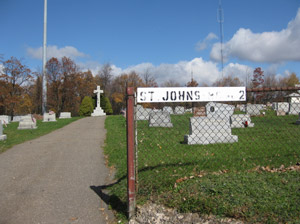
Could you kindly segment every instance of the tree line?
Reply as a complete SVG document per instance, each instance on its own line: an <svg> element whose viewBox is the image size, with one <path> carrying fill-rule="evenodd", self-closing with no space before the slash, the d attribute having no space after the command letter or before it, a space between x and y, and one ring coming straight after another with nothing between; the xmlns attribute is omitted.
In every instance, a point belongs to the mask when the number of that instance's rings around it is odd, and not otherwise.
<svg viewBox="0 0 300 224"><path fill-rule="evenodd" d="M47 73L47 109L53 111L58 114L61 112L71 112L73 116L78 116L81 104L85 96L95 100L96 96L93 92L99 84L104 91L101 98L102 106L107 109L106 114L119 114L121 110L125 108L126 104L126 87L159 87L153 75L147 69L142 75L134 71L116 76L112 76L112 68L110 64L104 64L102 68L95 76L90 70L82 71L78 65L71 59L67 57L60 58L52 58L48 60L46 65ZM4 114L12 116L31 113L42 114L42 76L41 72L32 72L29 67L22 63L22 61L14 57L5 60L1 59L0 70L0 114ZM299 80L294 72L287 77L278 78L274 75L264 76L264 72L259 68L255 68L249 82L245 83L235 76L229 76L218 79L211 86L246 86L251 88L266 87L289 87L299 83ZM182 85L171 79L159 85L165 87L177 87ZM199 85L197 81L193 79L184 85L188 87L205 86L209 86L205 84Z"/></svg>

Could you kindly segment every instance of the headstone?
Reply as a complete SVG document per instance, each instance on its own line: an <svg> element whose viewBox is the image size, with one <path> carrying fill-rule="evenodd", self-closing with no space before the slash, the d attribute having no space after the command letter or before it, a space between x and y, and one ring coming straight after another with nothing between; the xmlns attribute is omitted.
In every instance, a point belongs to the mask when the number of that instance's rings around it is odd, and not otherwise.
<svg viewBox="0 0 300 224"><path fill-rule="evenodd" d="M289 111L290 104L287 102L278 102L277 105L277 110L284 111L286 113L290 112Z"/></svg>
<svg viewBox="0 0 300 224"><path fill-rule="evenodd" d="M173 107L168 106L164 106L166 107L163 107L163 112L168 112L170 114L174 114L174 112L172 108Z"/></svg>
<svg viewBox="0 0 300 224"><path fill-rule="evenodd" d="M56 122L56 114L54 113L48 112L50 113L44 113L43 118L43 122Z"/></svg>
<svg viewBox="0 0 300 224"><path fill-rule="evenodd" d="M60 119L67 119L71 118L71 112L61 112L59 118Z"/></svg>
<svg viewBox="0 0 300 224"><path fill-rule="evenodd" d="M239 137L231 134L231 129L229 121L229 119L220 119L204 117L191 117L190 120L190 128L189 135L185 135L184 138L185 143L189 144L190 145L197 144L204 145L218 143L230 143L237 142Z"/></svg>
<svg viewBox="0 0 300 224"><path fill-rule="evenodd" d="M241 107L239 108L241 112L246 112L246 106L247 105L243 104L239 106Z"/></svg>
<svg viewBox="0 0 300 224"><path fill-rule="evenodd" d="M94 93L98 94L97 95L97 103L96 107L91 115L92 116L105 116L106 114L103 110L100 105L100 94L103 93L103 90L100 89L100 85L99 87L98 85L96 90L94 90Z"/></svg>
<svg viewBox="0 0 300 224"><path fill-rule="evenodd" d="M259 116L261 114L261 110L265 109L263 108L265 107L261 104L247 104L246 107L246 113L252 116Z"/></svg>
<svg viewBox="0 0 300 224"><path fill-rule="evenodd" d="M255 124L251 123L251 119L249 114L233 114L230 118L230 122L231 128L241 128L250 127L254 127L254 125Z"/></svg>
<svg viewBox="0 0 300 224"><path fill-rule="evenodd" d="M4 135L3 132L3 127L1 119L0 122L0 140L4 140L7 139L7 135Z"/></svg>
<svg viewBox="0 0 300 224"><path fill-rule="evenodd" d="M141 105L137 105L136 110L136 120L149 120L149 116L152 111L152 109L150 108L145 108Z"/></svg>
<svg viewBox="0 0 300 224"><path fill-rule="evenodd" d="M14 116L12 122L20 122L21 120L24 116Z"/></svg>
<svg viewBox="0 0 300 224"><path fill-rule="evenodd" d="M0 121L2 121L2 124L9 124L11 119L10 120L10 116L6 115L0 115Z"/></svg>
<svg viewBox="0 0 300 224"><path fill-rule="evenodd" d="M197 117L202 116L206 116L206 108L204 107L194 107L194 116Z"/></svg>
<svg viewBox="0 0 300 224"><path fill-rule="evenodd" d="M185 113L185 108L181 106L177 106L176 108L175 106L175 111L173 112L177 115L181 115Z"/></svg>
<svg viewBox="0 0 300 224"><path fill-rule="evenodd" d="M291 115L298 115L298 114L300 111L300 103L290 103L290 108L288 114Z"/></svg>
<svg viewBox="0 0 300 224"><path fill-rule="evenodd" d="M31 116L33 115L26 115L28 116L23 116L23 117L19 123L19 127L18 128L19 130L26 129L35 129L37 128L35 119Z"/></svg>
<svg viewBox="0 0 300 224"><path fill-rule="evenodd" d="M172 125L170 115L168 112L158 111L152 111L149 116L149 127L173 127L173 123Z"/></svg>
<svg viewBox="0 0 300 224"><path fill-rule="evenodd" d="M212 102L210 102L206 104L206 113L208 118L224 119L228 119L228 123L231 115L233 115L235 107L232 105L218 103Z"/></svg>

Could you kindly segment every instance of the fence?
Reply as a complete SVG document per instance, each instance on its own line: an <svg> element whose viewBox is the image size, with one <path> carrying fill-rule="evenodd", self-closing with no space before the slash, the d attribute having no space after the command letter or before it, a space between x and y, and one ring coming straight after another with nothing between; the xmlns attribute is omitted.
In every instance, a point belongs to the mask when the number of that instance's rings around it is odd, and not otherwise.
<svg viewBox="0 0 300 224"><path fill-rule="evenodd" d="M134 214L135 202L135 196L141 200L167 201L170 205L174 199L170 195L175 188L180 191L178 185L186 180L203 176L209 173L223 173L235 171L245 171L261 167L279 167L283 160L292 164L299 158L300 128L300 119L299 115L300 109L300 96L297 91L299 88L270 88L266 89L248 89L245 102L207 102L159 103L140 103L135 105L134 114L132 109L127 111L128 125L134 126L135 130L129 130L129 143L133 149L133 139L135 143L135 153L132 149L128 154L128 171L132 174L128 175L129 201L129 218ZM128 106L133 108L134 97L132 88L130 88Z"/></svg>

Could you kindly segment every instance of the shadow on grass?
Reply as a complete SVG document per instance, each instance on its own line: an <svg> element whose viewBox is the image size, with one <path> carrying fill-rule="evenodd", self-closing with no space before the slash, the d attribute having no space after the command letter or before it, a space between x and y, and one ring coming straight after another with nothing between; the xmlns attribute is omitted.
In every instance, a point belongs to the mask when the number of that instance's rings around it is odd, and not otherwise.
<svg viewBox="0 0 300 224"><path fill-rule="evenodd" d="M108 195L110 194L106 191L104 190L114 185L119 183L120 181L126 177L127 176L124 176L114 183L108 185L96 186L90 186L90 187L104 202L105 203L113 210L120 214L121 214L127 217L127 204L122 201L121 201L119 197L113 194L114 195Z"/></svg>

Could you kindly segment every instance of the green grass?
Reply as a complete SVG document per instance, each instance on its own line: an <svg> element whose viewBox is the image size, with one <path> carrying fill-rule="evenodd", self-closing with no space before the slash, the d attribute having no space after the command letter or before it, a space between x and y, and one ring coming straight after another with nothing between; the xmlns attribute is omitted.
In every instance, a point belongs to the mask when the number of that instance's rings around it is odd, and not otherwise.
<svg viewBox="0 0 300 224"><path fill-rule="evenodd" d="M170 207L176 208L183 212L197 212L201 214L213 214L219 216L234 217L248 222L269 223L300 223L300 171L274 172L248 172L258 166L278 168L282 165L288 167L300 162L300 126L292 124L297 120L299 116L290 116L278 117L268 110L265 117L253 117L254 128L232 129L232 134L237 135L239 139L238 143L202 145L189 145L183 144L184 135L189 133L189 115L171 117L174 128L149 128L147 121L138 121L138 180L139 184L137 202L141 204L148 200L152 200ZM117 170L116 175L117 183L110 188L111 194L115 200L111 200L111 207L117 211L120 217L125 217L126 211L126 133L125 119L120 116L111 116L106 119L107 137L105 151L109 157L109 164L114 166ZM117 207L118 202L123 206ZM198 176L204 174L202 178Z"/></svg>
<svg viewBox="0 0 300 224"><path fill-rule="evenodd" d="M4 125L4 129L3 133L7 135L7 139L3 141L0 141L0 154L15 145L18 144L22 143L26 141L31 140L51 132L62 127L71 123L81 118L79 117L74 117L70 119L57 119L57 122L42 122L41 120L37 120L37 129L25 130L19 130L17 129L19 124L19 122L11 122L6 128Z"/></svg>

